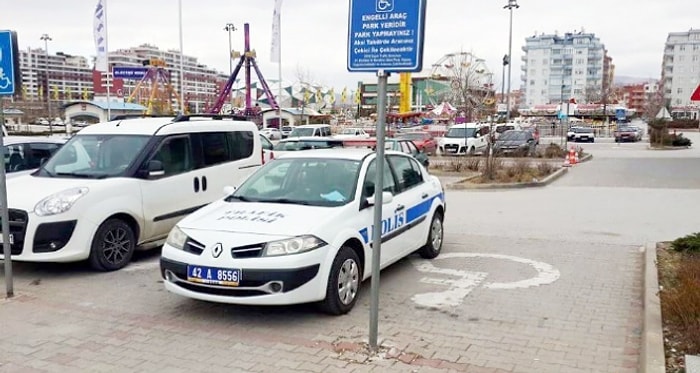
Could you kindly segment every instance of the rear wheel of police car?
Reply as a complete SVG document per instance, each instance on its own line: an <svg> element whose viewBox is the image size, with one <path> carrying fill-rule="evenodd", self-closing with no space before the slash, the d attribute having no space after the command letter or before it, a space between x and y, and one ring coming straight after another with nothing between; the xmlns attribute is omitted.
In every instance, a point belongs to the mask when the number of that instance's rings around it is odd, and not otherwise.
<svg viewBox="0 0 700 373"><path fill-rule="evenodd" d="M418 250L419 255L423 258L428 259L432 259L438 256L441 252L443 240L443 215L437 210L433 216L429 230L428 237L425 245Z"/></svg>
<svg viewBox="0 0 700 373"><path fill-rule="evenodd" d="M336 255L331 268L327 284L326 297L320 304L321 309L328 314L339 315L349 312L353 307L357 299L362 277L362 268L357 254L351 247L343 246Z"/></svg>
<svg viewBox="0 0 700 373"><path fill-rule="evenodd" d="M112 218L102 223L97 230L93 238L89 260L90 264L94 269L102 271L110 271L117 270L124 267L130 262L136 247L136 239L134 231L127 223L122 220Z"/></svg>

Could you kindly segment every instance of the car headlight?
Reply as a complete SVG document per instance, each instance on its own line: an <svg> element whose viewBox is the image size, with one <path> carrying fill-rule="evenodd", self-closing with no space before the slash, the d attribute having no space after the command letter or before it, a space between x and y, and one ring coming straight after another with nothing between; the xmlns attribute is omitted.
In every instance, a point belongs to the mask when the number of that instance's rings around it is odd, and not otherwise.
<svg viewBox="0 0 700 373"><path fill-rule="evenodd" d="M309 235L304 235L293 238L269 242L264 246L263 255L266 256L276 256L296 254L309 251L328 244L317 237Z"/></svg>
<svg viewBox="0 0 700 373"><path fill-rule="evenodd" d="M89 189L86 187L79 187L65 190L47 197L38 202L34 208L35 214L39 216L48 216L62 213L68 211L77 200L88 193Z"/></svg>
<svg viewBox="0 0 700 373"><path fill-rule="evenodd" d="M166 244L175 248L182 250L186 241L188 237L181 229L176 226L174 226L168 235L166 240Z"/></svg>

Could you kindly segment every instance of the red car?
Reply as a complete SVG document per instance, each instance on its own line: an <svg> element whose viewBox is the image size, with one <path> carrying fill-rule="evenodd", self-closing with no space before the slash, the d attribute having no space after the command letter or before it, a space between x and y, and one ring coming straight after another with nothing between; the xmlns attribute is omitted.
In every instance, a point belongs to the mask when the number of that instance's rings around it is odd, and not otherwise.
<svg viewBox="0 0 700 373"><path fill-rule="evenodd" d="M408 132L397 134L396 138L401 139L405 139L413 141L417 148L422 151L426 154L431 155L436 155L437 144L433 137L429 132L419 131L415 131L413 132Z"/></svg>

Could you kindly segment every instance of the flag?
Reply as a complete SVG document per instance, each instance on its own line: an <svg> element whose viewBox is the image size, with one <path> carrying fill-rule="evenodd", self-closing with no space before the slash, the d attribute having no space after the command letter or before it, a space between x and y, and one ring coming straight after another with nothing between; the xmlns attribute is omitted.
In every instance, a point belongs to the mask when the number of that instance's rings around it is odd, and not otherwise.
<svg viewBox="0 0 700 373"><path fill-rule="evenodd" d="M303 101L304 103L308 103L310 100L310 90L306 89L303 89Z"/></svg>
<svg viewBox="0 0 700 373"><path fill-rule="evenodd" d="M52 87L53 94L53 98L54 100L58 100L59 99L59 95L58 86L57 87L56 85Z"/></svg>
<svg viewBox="0 0 700 373"><path fill-rule="evenodd" d="M341 103L343 103L344 104L347 99L347 87L344 87L342 92L341 95Z"/></svg>
<svg viewBox="0 0 700 373"><path fill-rule="evenodd" d="M106 0L98 0L94 16L93 24L94 28L93 32L96 50L95 70L108 72L107 41L106 5Z"/></svg>
<svg viewBox="0 0 700 373"><path fill-rule="evenodd" d="M271 55L271 62L276 63L281 63L281 10L282 0L275 0L273 15L272 30Z"/></svg>
<svg viewBox="0 0 700 373"><path fill-rule="evenodd" d="M65 94L65 98L68 100L72 100L72 91L70 87L66 87Z"/></svg>
<svg viewBox="0 0 700 373"><path fill-rule="evenodd" d="M354 102L356 104L360 104L361 102L361 94L359 89L355 91Z"/></svg>
<svg viewBox="0 0 700 373"><path fill-rule="evenodd" d="M83 94L82 96L83 100L88 100L88 92L87 88L84 88L83 90Z"/></svg>
<svg viewBox="0 0 700 373"><path fill-rule="evenodd" d="M328 93L328 94L330 97L330 103L333 104L334 104L336 100L335 93L333 88L331 88Z"/></svg>
<svg viewBox="0 0 700 373"><path fill-rule="evenodd" d="M317 88L316 91L315 98L316 96L316 102L321 103L323 100L323 96L321 90L321 88Z"/></svg>
<svg viewBox="0 0 700 373"><path fill-rule="evenodd" d="M44 90L43 85L40 85L38 89L38 95L41 99L44 95L44 91L43 93Z"/></svg>

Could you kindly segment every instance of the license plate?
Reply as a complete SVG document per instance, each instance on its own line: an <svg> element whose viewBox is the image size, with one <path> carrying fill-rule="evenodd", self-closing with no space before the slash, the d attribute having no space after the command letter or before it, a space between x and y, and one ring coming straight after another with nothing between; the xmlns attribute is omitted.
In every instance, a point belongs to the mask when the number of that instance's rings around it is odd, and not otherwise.
<svg viewBox="0 0 700 373"><path fill-rule="evenodd" d="M202 266L188 265L187 268L187 280L191 282L219 285L222 286L238 286L241 279L241 269L219 268Z"/></svg>
<svg viewBox="0 0 700 373"><path fill-rule="evenodd" d="M14 241L13 234L10 233L9 236L9 242L10 244L14 244ZM4 236L1 232L0 234L0 244L3 244L4 242Z"/></svg>
<svg viewBox="0 0 700 373"><path fill-rule="evenodd" d="M454 153L458 150L455 148L447 148L446 150L449 152Z"/></svg>

